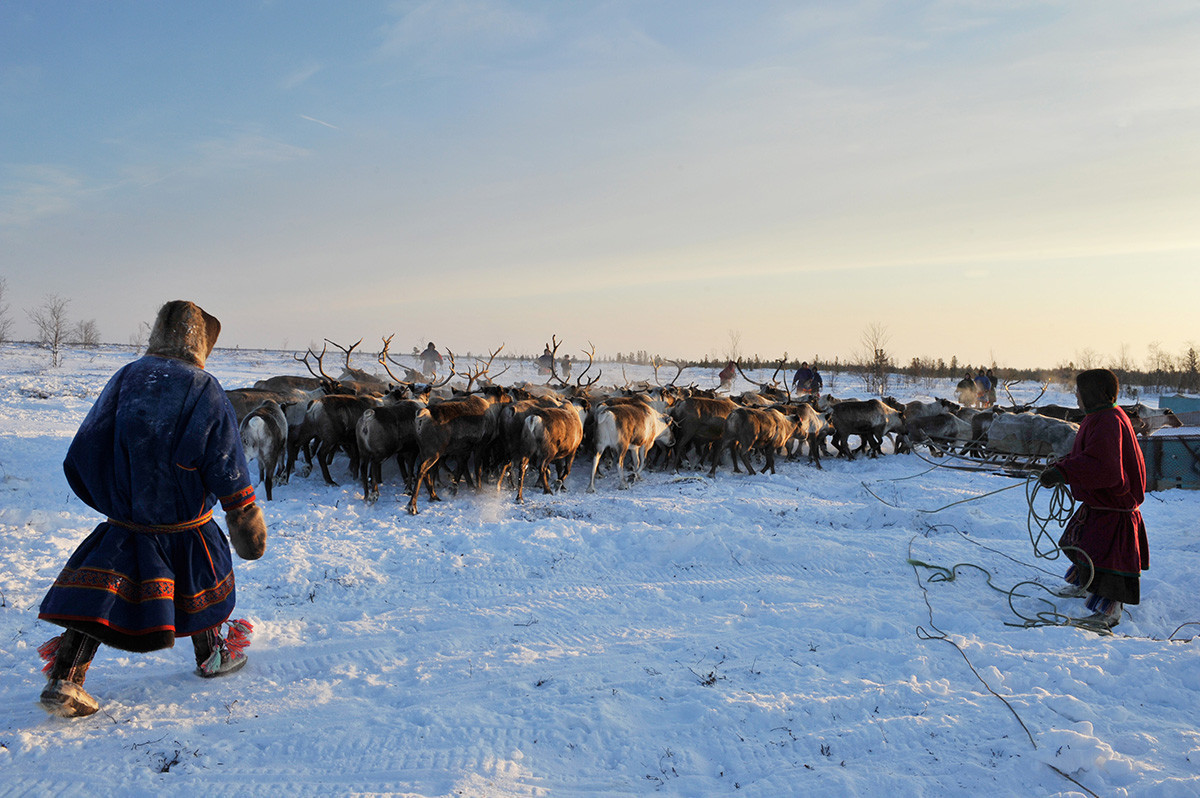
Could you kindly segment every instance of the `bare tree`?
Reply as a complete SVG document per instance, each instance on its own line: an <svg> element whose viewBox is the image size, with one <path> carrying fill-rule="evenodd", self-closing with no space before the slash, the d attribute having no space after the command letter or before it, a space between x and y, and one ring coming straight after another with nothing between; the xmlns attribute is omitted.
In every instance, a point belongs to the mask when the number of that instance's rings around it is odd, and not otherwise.
<svg viewBox="0 0 1200 798"><path fill-rule="evenodd" d="M860 355L860 361L867 390L880 396L887 394L890 381L891 357L887 350L890 339L886 326L873 322L865 328L860 339L863 349Z"/></svg>
<svg viewBox="0 0 1200 798"><path fill-rule="evenodd" d="M1119 374L1128 373L1134 369L1134 363L1129 344L1123 342L1120 346L1117 356L1112 359L1110 368Z"/></svg>
<svg viewBox="0 0 1200 798"><path fill-rule="evenodd" d="M728 332L728 343L726 351L726 359L732 361L736 361L740 360L741 356L740 346L742 334L739 330L730 329Z"/></svg>
<svg viewBox="0 0 1200 798"><path fill-rule="evenodd" d="M1084 370L1098 368L1100 365L1100 355L1094 350L1090 348L1084 348L1083 350L1076 353L1076 361L1079 369Z"/></svg>
<svg viewBox="0 0 1200 798"><path fill-rule="evenodd" d="M7 282L5 278L0 278L0 344L7 342L11 334L13 322L9 315L9 306L4 301L7 291Z"/></svg>
<svg viewBox="0 0 1200 798"><path fill-rule="evenodd" d="M129 339L130 346L137 350L142 350L146 346L151 328L151 325L145 321L141 321L135 332L130 334ZM286 340L282 349L287 350Z"/></svg>
<svg viewBox="0 0 1200 798"><path fill-rule="evenodd" d="M97 347L100 343L100 335L96 321L92 320L80 321L75 325L73 332L73 343L85 347Z"/></svg>
<svg viewBox="0 0 1200 798"><path fill-rule="evenodd" d="M1170 355L1164 350L1158 340L1148 344L1147 368L1151 373L1154 387L1161 388L1166 385L1168 378L1174 373L1174 362Z"/></svg>
<svg viewBox="0 0 1200 798"><path fill-rule="evenodd" d="M68 300L58 295L47 295L42 305L26 313L36 328L40 343L50 349L52 367L59 367L61 360L61 351L69 332L69 324L67 314Z"/></svg>

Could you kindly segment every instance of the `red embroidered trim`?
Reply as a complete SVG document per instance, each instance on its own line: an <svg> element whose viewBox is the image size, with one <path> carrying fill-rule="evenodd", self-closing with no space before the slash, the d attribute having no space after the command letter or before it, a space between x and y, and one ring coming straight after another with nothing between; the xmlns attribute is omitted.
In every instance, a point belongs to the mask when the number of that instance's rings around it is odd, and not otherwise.
<svg viewBox="0 0 1200 798"><path fill-rule="evenodd" d="M198 613L222 602L228 598L234 591L234 576L231 570L226 578L212 588L195 595L176 600L176 607L188 613Z"/></svg>
<svg viewBox="0 0 1200 798"><path fill-rule="evenodd" d="M80 569L63 569L55 583L56 588L96 589L111 593L128 603L137 604L148 601L165 600L174 602L176 608L188 613L198 613L227 599L234 591L234 579L233 572L212 588L190 596L175 597L175 583L173 579L158 579L135 582L126 576L115 572L84 568Z"/></svg>
<svg viewBox="0 0 1200 798"><path fill-rule="evenodd" d="M255 502L254 488L251 484L233 494L220 498L220 502L224 511L228 512L251 504Z"/></svg>

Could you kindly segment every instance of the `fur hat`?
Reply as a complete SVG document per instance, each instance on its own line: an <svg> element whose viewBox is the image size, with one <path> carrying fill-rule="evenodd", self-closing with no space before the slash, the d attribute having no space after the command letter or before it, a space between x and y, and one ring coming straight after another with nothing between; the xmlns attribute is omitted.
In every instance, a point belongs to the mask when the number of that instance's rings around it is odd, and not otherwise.
<svg viewBox="0 0 1200 798"><path fill-rule="evenodd" d="M1107 369L1091 369L1078 373L1076 383L1082 405L1082 409L1089 413L1110 407L1117 401L1119 389L1119 381L1115 373Z"/></svg>
<svg viewBox="0 0 1200 798"><path fill-rule="evenodd" d="M166 302L160 309L149 337L147 354L175 358L202 368L216 343L221 327L219 321L192 302L184 300Z"/></svg>

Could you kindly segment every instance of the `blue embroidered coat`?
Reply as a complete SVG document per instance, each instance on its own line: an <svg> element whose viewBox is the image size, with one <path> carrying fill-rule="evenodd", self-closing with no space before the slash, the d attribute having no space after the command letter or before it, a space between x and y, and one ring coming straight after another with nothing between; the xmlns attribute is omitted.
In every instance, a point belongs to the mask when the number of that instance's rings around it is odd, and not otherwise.
<svg viewBox="0 0 1200 798"><path fill-rule="evenodd" d="M76 549L43 600L39 618L93 635L108 645L131 651L149 651L172 646L176 637L192 635L222 624L234 609L235 593L230 546L211 513L218 498L225 512L254 502L253 487L233 409L217 379L200 368L172 358L148 355L122 368L112 377L73 439L63 465L69 484L79 498L107 517Z"/></svg>

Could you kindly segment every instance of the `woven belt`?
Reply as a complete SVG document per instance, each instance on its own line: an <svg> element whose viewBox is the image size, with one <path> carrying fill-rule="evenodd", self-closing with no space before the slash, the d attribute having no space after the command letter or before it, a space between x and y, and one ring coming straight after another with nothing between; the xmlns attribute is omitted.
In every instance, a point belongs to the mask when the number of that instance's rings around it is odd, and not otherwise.
<svg viewBox="0 0 1200 798"><path fill-rule="evenodd" d="M112 518L107 518L108 523L142 533L170 533L194 530L205 525L212 519L213 511L210 509L200 516L190 521L174 524L152 525L136 524Z"/></svg>
<svg viewBox="0 0 1200 798"><path fill-rule="evenodd" d="M1109 512L1131 514L1139 511L1139 507L1124 509L1126 508L1114 508L1090 505L1085 505L1083 506L1090 510L1105 512Z"/></svg>

